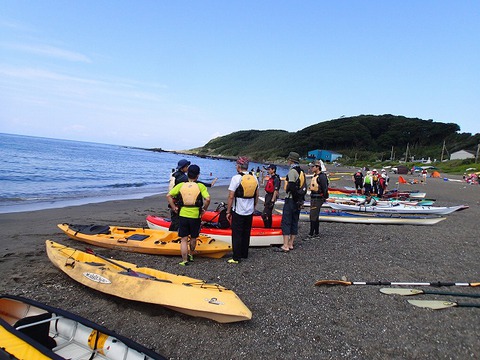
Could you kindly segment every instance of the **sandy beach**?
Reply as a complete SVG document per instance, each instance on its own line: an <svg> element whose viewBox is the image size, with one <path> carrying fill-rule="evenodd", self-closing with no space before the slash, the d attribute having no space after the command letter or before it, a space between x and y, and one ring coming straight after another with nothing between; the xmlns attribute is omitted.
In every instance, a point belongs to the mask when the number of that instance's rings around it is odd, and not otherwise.
<svg viewBox="0 0 480 360"><path fill-rule="evenodd" d="M86 245L69 239L55 226L60 223L118 225L137 227L146 226L145 217L150 214L169 216L165 195L160 195L137 200L118 201L31 212L0 214L1 233L0 248L0 293L24 296L71 311L116 331L172 359L421 359L467 359L480 357L480 308L453 308L437 311L415 307L409 304L406 297L386 295L379 292L380 286L333 286L317 287L313 284L320 279L346 279L350 281L425 281L480 282L479 242L480 186L428 177L427 184L401 185L402 189L426 191L428 198L435 198L437 206L470 205L469 209L448 215L446 220L432 226L359 225L355 224L320 223L321 235L318 239L306 240L309 223L302 223L294 250L288 253L274 252L272 248L251 248L249 259L237 265L226 264L227 257L222 259L196 258L193 266L179 267L180 257L155 256L95 248L102 255L170 272L218 283L235 291L253 313L252 321L228 324L220 324L206 319L187 316L159 306L133 302L105 295L76 283L52 265L45 253L45 240L49 239L83 250ZM227 200L227 187L214 187L209 189L212 199L212 210L218 202ZM432 295L417 295L414 299L433 299L480 303L480 299ZM444 287L440 289L423 287L429 289L480 294L480 287ZM341 180L332 182L331 186L352 186L351 176L343 175ZM391 174L391 189L398 177ZM263 210L261 201L256 209ZM456 180L462 177L447 176Z"/></svg>

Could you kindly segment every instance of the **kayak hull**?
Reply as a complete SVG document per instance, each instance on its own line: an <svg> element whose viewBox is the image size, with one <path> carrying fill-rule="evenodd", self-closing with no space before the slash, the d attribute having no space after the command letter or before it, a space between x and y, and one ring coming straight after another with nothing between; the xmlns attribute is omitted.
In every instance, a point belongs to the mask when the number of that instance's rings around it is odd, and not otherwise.
<svg viewBox="0 0 480 360"><path fill-rule="evenodd" d="M0 339L1 350L19 359L39 360L44 359L123 359L127 360L150 359L165 359L167 358L133 341L86 319L62 309L55 308L39 302L21 297L8 295L2 295L0 299Z"/></svg>
<svg viewBox="0 0 480 360"><path fill-rule="evenodd" d="M255 228L252 227L250 239L250 247L264 247L274 245L279 245L283 244L283 237L281 229ZM216 240L225 242L231 245L232 241L231 236L231 229L221 229L214 227L210 227L202 226L200 230L200 234L212 237ZM149 228L154 229L159 229L161 230L168 229L170 225L170 219L150 215L146 218Z"/></svg>
<svg viewBox="0 0 480 360"><path fill-rule="evenodd" d="M148 254L179 256L181 255L180 246L180 238L177 232L173 232L166 230L155 230L143 228L135 228L115 226L97 226L73 225L64 223L57 226L71 239L101 247ZM208 236L200 236L197 238L196 255L205 257L216 258L221 258L229 252L231 252L231 246L224 242L212 238Z"/></svg>
<svg viewBox="0 0 480 360"><path fill-rule="evenodd" d="M87 253L47 240L46 244L47 254L52 263L72 279L92 289L111 295L130 300L160 305L188 315L206 318L222 323L250 320L252 316L251 312L234 292L219 285L188 277L169 273L154 269L143 267L138 267L134 264L118 260L113 260Z"/></svg>

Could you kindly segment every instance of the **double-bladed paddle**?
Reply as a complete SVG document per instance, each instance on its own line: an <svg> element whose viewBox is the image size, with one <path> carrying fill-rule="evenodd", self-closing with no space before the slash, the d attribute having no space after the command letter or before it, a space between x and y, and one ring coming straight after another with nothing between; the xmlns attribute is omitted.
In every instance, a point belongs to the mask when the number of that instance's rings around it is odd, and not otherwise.
<svg viewBox="0 0 480 360"><path fill-rule="evenodd" d="M392 294L404 296L410 296L424 294L443 295L463 297L480 298L480 294L471 294L465 293L449 292L430 290L411 289L399 288L383 288L379 291L385 294Z"/></svg>
<svg viewBox="0 0 480 360"><path fill-rule="evenodd" d="M409 303L415 306L419 307L428 308L436 310L449 308L454 307L473 307L480 308L480 303L477 304L473 303L464 303L447 301L435 300L408 300Z"/></svg>
<svg viewBox="0 0 480 360"><path fill-rule="evenodd" d="M353 285L371 285L394 286L432 286L436 287L447 286L456 286L473 287L480 286L480 282L473 283L465 282L396 282L384 281L362 282L355 282L339 280L320 280L315 283L315 286L328 285L342 285L346 286Z"/></svg>
<svg viewBox="0 0 480 360"><path fill-rule="evenodd" d="M128 275L149 279L157 279L157 278L151 275L146 274L139 272L137 272L110 259L106 257L96 253L90 248L86 248L86 252L89 254L96 256L114 265L127 271Z"/></svg>

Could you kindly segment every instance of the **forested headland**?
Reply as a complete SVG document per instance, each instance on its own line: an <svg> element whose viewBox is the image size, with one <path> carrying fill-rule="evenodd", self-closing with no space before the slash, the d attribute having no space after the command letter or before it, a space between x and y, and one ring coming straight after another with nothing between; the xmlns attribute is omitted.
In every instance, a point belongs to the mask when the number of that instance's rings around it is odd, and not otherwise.
<svg viewBox="0 0 480 360"><path fill-rule="evenodd" d="M259 162L278 161L285 159L290 151L298 152L301 157L306 157L310 150L321 149L337 152L343 155L342 162L347 163L384 161L389 160L393 157L393 161L404 161L407 150L408 161L415 159L435 159L439 161L443 151L443 158L448 160L448 154L460 150L476 151L480 140L480 134L461 133L458 125L454 123L443 123L430 120L385 114L386 115L363 115L339 118L309 126L296 132L290 132L283 130L243 130L213 139L203 146L188 151L201 156L211 156L234 157L240 155L245 155Z"/></svg>

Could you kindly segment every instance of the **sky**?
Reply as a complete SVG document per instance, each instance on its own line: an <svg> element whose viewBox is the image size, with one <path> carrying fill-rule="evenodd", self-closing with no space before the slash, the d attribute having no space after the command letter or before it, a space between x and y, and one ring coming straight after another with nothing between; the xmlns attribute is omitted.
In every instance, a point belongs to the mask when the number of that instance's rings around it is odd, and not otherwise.
<svg viewBox="0 0 480 360"><path fill-rule="evenodd" d="M460 125L461 132L480 133L480 1L467 0L337 1L316 0L234 1L206 0L202 1L108 0L61 1L57 0L0 0L0 132L27 135L169 150L183 150L202 146L215 137L241 130L281 129L293 132L311 125L345 116L393 114Z"/></svg>

